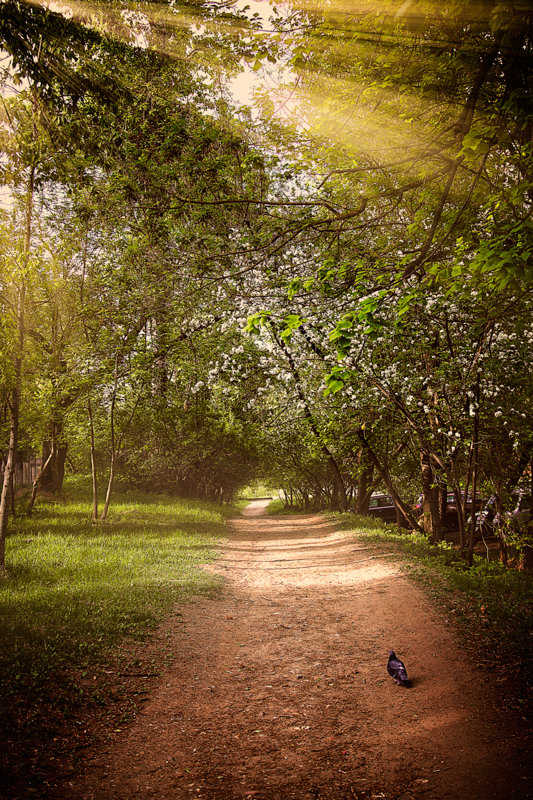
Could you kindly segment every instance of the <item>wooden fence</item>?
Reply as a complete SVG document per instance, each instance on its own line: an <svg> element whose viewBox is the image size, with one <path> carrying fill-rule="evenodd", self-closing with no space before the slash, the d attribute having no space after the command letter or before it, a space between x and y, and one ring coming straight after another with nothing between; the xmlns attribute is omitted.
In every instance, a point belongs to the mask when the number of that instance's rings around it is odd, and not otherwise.
<svg viewBox="0 0 533 800"><path fill-rule="evenodd" d="M36 478L40 470L42 461L41 457L34 456L24 461L21 460L17 461L14 472L14 486L15 490L24 487L32 485ZM5 468L5 461L0 464L0 481L3 481L3 477Z"/></svg>

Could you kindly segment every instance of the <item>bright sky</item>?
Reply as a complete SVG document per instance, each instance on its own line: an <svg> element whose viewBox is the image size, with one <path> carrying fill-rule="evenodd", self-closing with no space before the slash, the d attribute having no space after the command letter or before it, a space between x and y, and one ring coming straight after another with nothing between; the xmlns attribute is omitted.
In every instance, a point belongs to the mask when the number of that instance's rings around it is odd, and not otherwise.
<svg viewBox="0 0 533 800"><path fill-rule="evenodd" d="M261 20L263 28L268 28L269 20L272 14L273 5L267 0L237 0L234 4L234 9L241 11L246 11L247 16L251 18L255 15Z"/></svg>
<svg viewBox="0 0 533 800"><path fill-rule="evenodd" d="M293 84L296 78L294 72L285 66L272 64L263 61L264 66L259 70L254 70L252 65L241 61L242 72L228 83L228 89L238 103L242 105L252 105L254 93L262 89L274 93L278 93L282 86L289 86ZM267 0L235 0L234 9L245 12L248 18L254 18L260 20L262 29L268 31L271 27L270 20L274 13L275 4ZM280 95L279 110L286 114L287 98ZM277 3L278 8L282 4Z"/></svg>

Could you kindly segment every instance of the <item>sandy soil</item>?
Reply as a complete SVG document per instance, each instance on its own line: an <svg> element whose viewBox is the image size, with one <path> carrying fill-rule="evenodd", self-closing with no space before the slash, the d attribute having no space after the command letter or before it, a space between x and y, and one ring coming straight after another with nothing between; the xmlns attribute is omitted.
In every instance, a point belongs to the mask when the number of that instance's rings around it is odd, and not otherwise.
<svg viewBox="0 0 533 800"><path fill-rule="evenodd" d="M178 653L173 666L165 673L132 724L114 732L108 744L87 753L81 774L64 788L63 797L100 800L223 798L345 800L430 798L436 800L508 800L528 797L522 735L508 727L493 704L490 680L460 649L449 625L387 555L386 545L371 545L345 536L319 516L263 517L264 501L254 501L242 517L234 520L223 558L212 569L225 577L226 589L218 599L201 599L180 607L159 636ZM389 647L404 660L413 682L412 689L396 686L385 671Z"/></svg>

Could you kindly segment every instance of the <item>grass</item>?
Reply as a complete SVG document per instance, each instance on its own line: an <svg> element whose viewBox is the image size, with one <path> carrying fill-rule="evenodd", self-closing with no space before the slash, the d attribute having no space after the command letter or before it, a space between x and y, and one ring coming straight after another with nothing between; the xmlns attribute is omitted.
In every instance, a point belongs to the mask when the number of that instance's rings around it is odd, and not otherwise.
<svg viewBox="0 0 533 800"><path fill-rule="evenodd" d="M256 482L244 487L239 491L238 496L240 499L251 500L258 498L265 498L277 495L277 489L260 482Z"/></svg>
<svg viewBox="0 0 533 800"><path fill-rule="evenodd" d="M65 759L87 745L83 721L102 713L111 731L135 714L135 703L149 692L149 678L118 677L129 672L156 674L172 655L158 639L151 650L143 645L130 647L128 643L143 642L170 613L173 605L194 595L216 593L220 584L198 566L215 559L215 546L225 534L225 517L235 513L235 508L118 490L106 524L91 525L89 488L82 482L70 482L64 501L40 501L32 517L15 518L7 544L8 578L0 582L0 675L0 760L1 778L12 798L49 795L50 775L59 761L65 775ZM393 543L408 573L423 584L476 649L478 659L490 672L490 681L508 688L515 708L524 709L530 675L532 577L477 558L473 569L468 569L451 546L431 546L424 537L402 533L375 520L345 514L334 517L344 530L373 541ZM272 501L268 510L283 512L282 501Z"/></svg>
<svg viewBox="0 0 533 800"><path fill-rule="evenodd" d="M273 498L267 507L267 513L271 515L295 515L309 513L314 513L310 510L306 511L296 506L291 507L286 505L281 499Z"/></svg>
<svg viewBox="0 0 533 800"><path fill-rule="evenodd" d="M128 492L117 493L107 522L95 525L90 522L90 500L84 484L74 483L66 488L67 500L39 502L31 517L14 517L7 543L8 577L0 581L0 633L2 644L0 655L1 692L0 719L3 735L13 744L35 736L34 725L41 726L43 716L69 715L86 692L78 678L125 640L142 640L155 629L174 604L193 595L217 592L217 580L197 567L215 558L215 546L224 535L224 524L228 511L213 504Z"/></svg>
<svg viewBox="0 0 533 800"><path fill-rule="evenodd" d="M397 556L402 557L404 568L414 579L423 584L430 595L443 609L481 665L489 672L490 679L501 686L507 696L505 702L523 711L530 702L532 686L531 669L533 622L533 575L505 568L499 562L487 561L483 556L474 556L474 564L470 569L452 544L444 542L432 546L424 535L399 533L395 526L388 526L374 519L346 514L335 514L335 519L343 529L369 541L394 543Z"/></svg>

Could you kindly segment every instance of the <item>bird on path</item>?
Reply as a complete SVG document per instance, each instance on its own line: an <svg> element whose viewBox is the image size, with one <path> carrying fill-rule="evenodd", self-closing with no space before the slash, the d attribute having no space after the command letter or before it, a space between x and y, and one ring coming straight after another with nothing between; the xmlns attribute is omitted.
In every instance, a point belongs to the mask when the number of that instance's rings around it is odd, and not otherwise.
<svg viewBox="0 0 533 800"><path fill-rule="evenodd" d="M411 687L411 682L408 677L404 663L398 658L393 650L389 650L389 657L387 665L387 670L389 674L394 680L396 685L402 685L407 687Z"/></svg>

